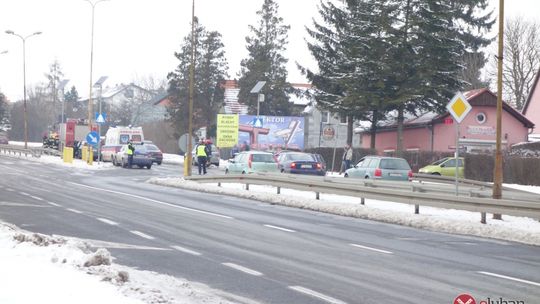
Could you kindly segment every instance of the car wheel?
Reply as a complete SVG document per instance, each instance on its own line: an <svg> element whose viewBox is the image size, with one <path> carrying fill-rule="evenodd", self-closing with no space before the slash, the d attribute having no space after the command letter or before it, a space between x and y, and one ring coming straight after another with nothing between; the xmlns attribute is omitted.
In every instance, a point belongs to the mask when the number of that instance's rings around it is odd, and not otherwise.
<svg viewBox="0 0 540 304"><path fill-rule="evenodd" d="M365 179L369 179L370 177L366 175L365 178Z"/></svg>
<svg viewBox="0 0 540 304"><path fill-rule="evenodd" d="M281 173L285 173L285 170L283 169L280 170Z"/></svg>
<svg viewBox="0 0 540 304"><path fill-rule="evenodd" d="M244 172L243 170L241 174L246 174L245 170Z"/></svg>
<svg viewBox="0 0 540 304"><path fill-rule="evenodd" d="M348 173L345 173L344 176L346 178L350 177L349 176Z"/></svg>
<svg viewBox="0 0 540 304"><path fill-rule="evenodd" d="M229 174L229 170L227 169L225 169L225 174Z"/></svg>
<svg viewBox="0 0 540 304"><path fill-rule="evenodd" d="M147 169L151 169L152 165L147 165L147 167L146 165Z"/></svg>
<svg viewBox="0 0 540 304"><path fill-rule="evenodd" d="M438 176L442 175L441 174L437 172L433 172L435 173L432 173L432 175Z"/></svg>
<svg viewBox="0 0 540 304"><path fill-rule="evenodd" d="M159 165L163 164L162 163L161 161L156 163Z"/></svg>
<svg viewBox="0 0 540 304"><path fill-rule="evenodd" d="M113 166L118 166L118 165L114 157L112 157L112 162Z"/></svg>

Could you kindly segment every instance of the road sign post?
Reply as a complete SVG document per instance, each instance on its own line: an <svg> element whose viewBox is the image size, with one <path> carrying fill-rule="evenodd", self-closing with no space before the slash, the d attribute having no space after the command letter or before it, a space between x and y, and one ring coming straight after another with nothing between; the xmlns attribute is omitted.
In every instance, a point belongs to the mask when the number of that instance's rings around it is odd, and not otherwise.
<svg viewBox="0 0 540 304"><path fill-rule="evenodd" d="M458 182L459 146L460 128L460 124L470 111L471 111L472 107L468 102L466 97L461 93L457 93L447 105L446 108L456 121L456 134L455 157L455 195L458 196Z"/></svg>

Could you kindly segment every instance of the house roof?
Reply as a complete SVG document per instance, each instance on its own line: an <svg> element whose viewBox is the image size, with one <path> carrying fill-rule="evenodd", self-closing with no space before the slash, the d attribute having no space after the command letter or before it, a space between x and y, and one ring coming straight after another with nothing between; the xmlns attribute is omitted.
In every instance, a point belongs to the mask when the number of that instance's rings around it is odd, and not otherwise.
<svg viewBox="0 0 540 304"><path fill-rule="evenodd" d="M536 75L532 88L528 95L528 97L524 105L521 113L525 116L529 105L530 104L535 91L539 86L540 76L540 68Z"/></svg>
<svg viewBox="0 0 540 304"><path fill-rule="evenodd" d="M447 112L440 114L433 112L426 112L417 116L410 114L406 114L403 124L405 128L415 128L442 122L451 114ZM487 88L482 89L478 89L465 92L464 94L471 106L497 106L497 96ZM523 115L507 104L503 101L503 109L518 120L527 128L533 128L534 124ZM378 131L392 130L397 128L397 120L395 115L390 114L388 119L382 122L378 129Z"/></svg>

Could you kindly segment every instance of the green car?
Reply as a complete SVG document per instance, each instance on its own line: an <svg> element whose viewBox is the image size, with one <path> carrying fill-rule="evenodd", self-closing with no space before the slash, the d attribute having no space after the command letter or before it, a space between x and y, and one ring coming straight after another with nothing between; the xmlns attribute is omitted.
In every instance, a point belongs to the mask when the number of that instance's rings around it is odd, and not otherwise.
<svg viewBox="0 0 540 304"><path fill-rule="evenodd" d="M456 165L456 161L455 157L446 157L420 169L419 173L423 174L427 174L447 176L455 176ZM460 157L458 160L458 176L463 179L464 176L464 159Z"/></svg>
<svg viewBox="0 0 540 304"><path fill-rule="evenodd" d="M260 172L261 173L280 173L278 165L272 153L265 152L259 151L245 151L237 154L234 158L230 160L225 169L225 174L243 174Z"/></svg>

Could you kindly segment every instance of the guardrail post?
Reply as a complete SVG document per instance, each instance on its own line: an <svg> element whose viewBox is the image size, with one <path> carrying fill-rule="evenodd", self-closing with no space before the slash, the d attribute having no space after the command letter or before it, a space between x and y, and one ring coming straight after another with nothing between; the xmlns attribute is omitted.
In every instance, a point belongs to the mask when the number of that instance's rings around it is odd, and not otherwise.
<svg viewBox="0 0 540 304"><path fill-rule="evenodd" d="M415 214L419 214L419 205L417 204L415 204Z"/></svg>
<svg viewBox="0 0 540 304"><path fill-rule="evenodd" d="M316 192L316 199L319 200L320 198L320 193L318 192Z"/></svg>
<svg viewBox="0 0 540 304"><path fill-rule="evenodd" d="M277 194L280 194L281 190L281 187L277 187Z"/></svg>
<svg viewBox="0 0 540 304"><path fill-rule="evenodd" d="M249 185L250 184L246 183L246 190L250 191L249 190Z"/></svg>
<svg viewBox="0 0 540 304"><path fill-rule="evenodd" d="M361 199L361 205L365 205L365 199L363 196Z"/></svg>
<svg viewBox="0 0 540 304"><path fill-rule="evenodd" d="M481 212L481 222L482 224L486 224L487 223L486 218L486 212Z"/></svg>
<svg viewBox="0 0 540 304"><path fill-rule="evenodd" d="M221 187L221 182L218 182L217 186L220 187Z"/></svg>

